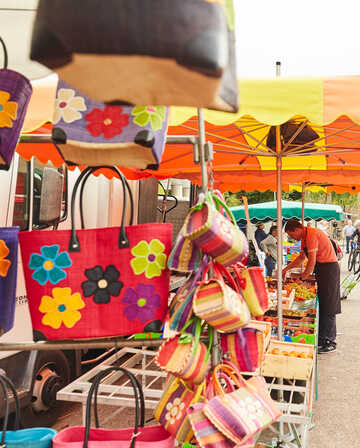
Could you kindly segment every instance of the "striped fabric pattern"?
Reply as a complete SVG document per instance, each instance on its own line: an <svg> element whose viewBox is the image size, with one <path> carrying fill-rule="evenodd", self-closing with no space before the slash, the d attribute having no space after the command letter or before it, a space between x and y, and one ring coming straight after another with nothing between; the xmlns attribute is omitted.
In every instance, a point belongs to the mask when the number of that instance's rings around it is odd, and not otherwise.
<svg viewBox="0 0 360 448"><path fill-rule="evenodd" d="M185 236L193 241L195 245L214 258L216 261L225 266L229 266L241 261L248 255L248 244L245 236L242 231L219 212L214 207L205 201L201 210L197 209L192 209L188 215L185 222Z"/></svg>
<svg viewBox="0 0 360 448"><path fill-rule="evenodd" d="M241 372L253 372L260 367L265 355L265 339L262 331L251 327L247 327L240 330L244 339L243 344L241 339L239 336L239 332L221 335L221 346L224 356L236 366Z"/></svg>
<svg viewBox="0 0 360 448"><path fill-rule="evenodd" d="M174 436L177 441L182 443L191 441L194 435L190 422L186 412L189 406L193 403L201 403L204 399L201 393L201 385L194 389L192 389L183 381L175 377L173 377L168 380L167 386L162 396L154 413L155 419L170 433Z"/></svg>
<svg viewBox="0 0 360 448"><path fill-rule="evenodd" d="M200 384L206 376L210 368L210 356L206 362L205 360L207 348L202 342L199 342L194 354L194 349L195 343L194 339L190 344L179 343L180 336L178 334L177 336L170 338L161 345L155 358L156 364L162 369L187 381L191 381L195 384Z"/></svg>
<svg viewBox="0 0 360 448"><path fill-rule="evenodd" d="M196 286L192 287L193 281L192 275L177 292L172 301L169 308L169 329L176 331L180 331L191 317L193 310L193 298L196 290Z"/></svg>
<svg viewBox="0 0 360 448"><path fill-rule="evenodd" d="M195 314L200 318L204 320L219 331L229 333L237 330L248 323L250 319L250 312L244 300L238 293L221 281L213 279L199 285L194 296L193 309Z"/></svg>
<svg viewBox="0 0 360 448"><path fill-rule="evenodd" d="M237 444L244 442L271 424L280 417L281 413L278 409L268 393L263 379L258 377L254 377L247 381L249 387L243 387L223 396L216 396L209 401L204 407L203 411L206 416L218 430L222 432L225 436Z"/></svg>
<svg viewBox="0 0 360 448"><path fill-rule="evenodd" d="M198 248L191 240L184 237L184 225L179 233L176 240L168 259L168 268L181 272L192 272L199 268L201 263L202 254L201 249Z"/></svg>
<svg viewBox="0 0 360 448"><path fill-rule="evenodd" d="M251 268L245 269L241 272L241 275L245 280L244 284L247 286L243 287L241 286L243 285L240 281L239 287L243 294L245 300L249 308L252 315L256 317L265 314L263 313L269 309L269 300L268 291L265 279L263 273L263 268L259 267L249 267Z"/></svg>
<svg viewBox="0 0 360 448"><path fill-rule="evenodd" d="M204 403L192 404L187 411L195 436L201 448L232 448L236 446L243 448L254 448L254 443L253 439L250 439L243 444L237 444L226 438L211 422L205 415L203 411L204 407Z"/></svg>

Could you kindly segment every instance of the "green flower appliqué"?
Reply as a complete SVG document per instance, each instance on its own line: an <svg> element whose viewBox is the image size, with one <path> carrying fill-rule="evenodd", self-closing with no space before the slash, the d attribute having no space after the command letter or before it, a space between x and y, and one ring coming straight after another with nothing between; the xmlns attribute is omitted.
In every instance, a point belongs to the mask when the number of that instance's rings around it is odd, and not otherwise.
<svg viewBox="0 0 360 448"><path fill-rule="evenodd" d="M146 278L150 279L152 278L161 276L162 272L166 267L167 256L163 253L165 248L162 242L157 239L153 239L148 243L142 239L131 251L131 254L136 258L132 258L130 262L132 268L135 274L138 275L145 273Z"/></svg>
<svg viewBox="0 0 360 448"><path fill-rule="evenodd" d="M162 106L137 106L132 110L131 115L134 116L133 122L141 127L145 126L150 122L151 128L156 131L161 129L166 115L166 107Z"/></svg>

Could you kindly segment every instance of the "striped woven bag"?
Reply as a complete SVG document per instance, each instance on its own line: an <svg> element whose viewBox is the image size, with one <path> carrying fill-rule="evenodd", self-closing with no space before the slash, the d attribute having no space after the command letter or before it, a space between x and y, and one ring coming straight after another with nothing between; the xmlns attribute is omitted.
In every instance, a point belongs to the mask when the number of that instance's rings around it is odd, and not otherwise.
<svg viewBox="0 0 360 448"><path fill-rule="evenodd" d="M203 274L203 280L199 285L194 296L193 308L196 315L221 332L228 333L233 332L237 330L248 323L250 319L250 312L243 298L239 292L238 288L234 280L224 267L217 263L212 263L205 268ZM208 271L211 266L215 276L209 280L205 280ZM223 275L232 286L232 288L225 283Z"/></svg>
<svg viewBox="0 0 360 448"><path fill-rule="evenodd" d="M155 358L155 363L162 369L186 381L196 384L200 384L205 378L210 368L210 352L212 344L213 334L211 327L209 327L209 342L207 347L200 339L202 328L201 323L199 319L195 319L196 325L195 336L184 332L193 322L193 318L185 325L180 334L170 338L161 345Z"/></svg>
<svg viewBox="0 0 360 448"><path fill-rule="evenodd" d="M204 252L208 254L222 265L229 266L241 261L248 256L248 243L244 234L239 228L232 213L225 203L215 194L210 192L200 198L199 202L190 210L185 221L185 226L184 237L190 240ZM227 217L217 209L221 209L229 216Z"/></svg>

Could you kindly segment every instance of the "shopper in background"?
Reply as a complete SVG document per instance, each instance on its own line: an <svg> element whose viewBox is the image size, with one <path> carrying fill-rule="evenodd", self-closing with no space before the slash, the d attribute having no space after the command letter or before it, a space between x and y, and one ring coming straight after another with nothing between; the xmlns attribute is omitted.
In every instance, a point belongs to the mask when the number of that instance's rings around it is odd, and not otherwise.
<svg viewBox="0 0 360 448"><path fill-rule="evenodd" d="M350 242L355 231L356 230L354 226L353 225L351 220L348 220L347 223L344 228L343 231L344 238L346 239L346 254L349 254L350 244Z"/></svg>
<svg viewBox="0 0 360 448"><path fill-rule="evenodd" d="M277 238L276 240L277 227L273 225L270 229L269 235L263 240L262 240L260 244L262 249L266 255L265 261L266 271L266 275L271 276L276 265L277 255Z"/></svg>
<svg viewBox="0 0 360 448"><path fill-rule="evenodd" d="M254 236L259 249L262 250L261 245L261 243L267 236L266 232L264 230L264 225L263 223L260 223L256 224L257 229L255 232Z"/></svg>
<svg viewBox="0 0 360 448"><path fill-rule="evenodd" d="M340 290L340 269L336 254L332 244L328 236L322 231L316 228L305 228L299 221L293 220L289 220L285 227L285 232L292 238L301 242L301 251L298 257L283 269L283 276L285 277L287 271L295 267L300 267L306 258L308 259L305 270L301 276L301 280L306 280L314 271L317 283L317 290L319 302L319 332L318 353L327 353L336 350L336 314L341 313Z"/></svg>

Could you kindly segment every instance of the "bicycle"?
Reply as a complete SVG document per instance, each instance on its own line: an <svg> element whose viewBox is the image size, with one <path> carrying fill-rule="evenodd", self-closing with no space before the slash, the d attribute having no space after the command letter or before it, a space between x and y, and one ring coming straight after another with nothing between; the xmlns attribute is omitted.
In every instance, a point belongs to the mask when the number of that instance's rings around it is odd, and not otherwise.
<svg viewBox="0 0 360 448"><path fill-rule="evenodd" d="M348 261L348 271L352 271L354 263L354 256L356 245L354 241L350 241L350 246L351 244L350 251Z"/></svg>

